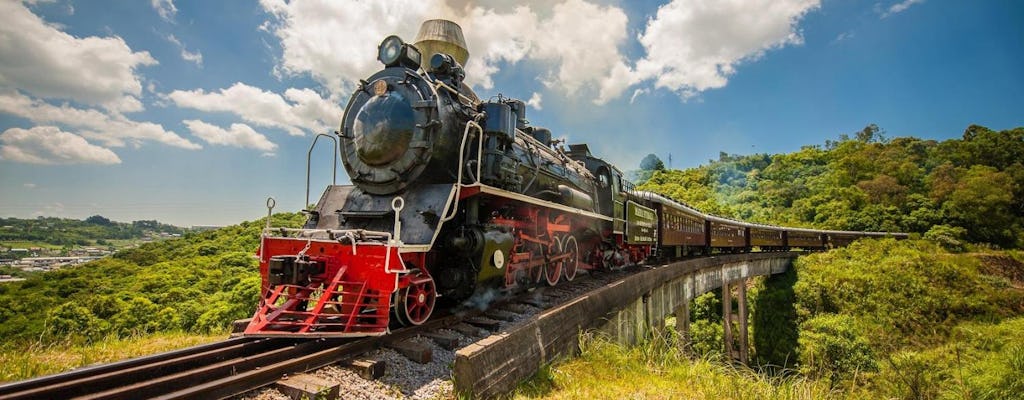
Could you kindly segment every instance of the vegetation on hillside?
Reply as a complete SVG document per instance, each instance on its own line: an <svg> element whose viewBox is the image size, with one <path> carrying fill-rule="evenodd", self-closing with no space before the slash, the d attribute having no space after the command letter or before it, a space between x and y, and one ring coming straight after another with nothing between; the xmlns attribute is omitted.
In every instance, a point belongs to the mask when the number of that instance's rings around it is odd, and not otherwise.
<svg viewBox="0 0 1024 400"><path fill-rule="evenodd" d="M24 281L0 285L0 348L15 349L50 343L84 343L165 331L203 332L222 331L232 320L251 316L258 298L259 278L255 254L264 220L258 220L211 231L186 233L182 238L150 243L119 252L113 256L79 266L33 276ZM299 227L305 218L300 214L277 214L273 219L275 226Z"/></svg>
<svg viewBox="0 0 1024 400"><path fill-rule="evenodd" d="M183 234L185 229L151 220L141 220L130 223L115 222L99 215L95 215L83 220L48 217L39 217L34 219L0 218L0 242L13 242L36 243L59 247L99 245L106 245L109 240L141 239L147 233Z"/></svg>
<svg viewBox="0 0 1024 400"><path fill-rule="evenodd" d="M719 159L701 167L683 170L657 169L658 163L647 160L654 173L639 188L665 194L710 213L756 222L833 229L916 232L941 241L952 248L962 247L963 241L988 243L1007 248L1024 246L1024 127L999 132L975 125L968 126L961 139L938 141L904 137L889 139L873 124L851 136L843 135L836 141L827 141L824 146L807 146L794 153L773 155L759 154L744 156L721 153Z"/></svg>
<svg viewBox="0 0 1024 400"><path fill-rule="evenodd" d="M943 398L1002 399L1024 398L1024 319L1024 260L1021 252L948 253L936 244L925 241L898 241L888 240L862 240L849 247L800 258L795 266L796 282L791 288L796 298L796 324L799 335L790 364L805 376L825 380L833 386L866 393L871 397L934 399ZM787 361L762 357L762 361L780 365ZM772 332L762 332L763 336L770 337Z"/></svg>

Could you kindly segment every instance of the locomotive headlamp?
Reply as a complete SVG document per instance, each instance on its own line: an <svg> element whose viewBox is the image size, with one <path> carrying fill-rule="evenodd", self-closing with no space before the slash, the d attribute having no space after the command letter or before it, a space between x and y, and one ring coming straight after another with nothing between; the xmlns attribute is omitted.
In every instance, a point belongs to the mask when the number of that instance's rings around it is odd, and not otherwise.
<svg viewBox="0 0 1024 400"><path fill-rule="evenodd" d="M405 43L398 36L392 35L383 40L378 49L378 59L388 67L398 66L400 65L412 69L418 69L421 61L421 55L419 51L415 46Z"/></svg>
<svg viewBox="0 0 1024 400"><path fill-rule="evenodd" d="M392 35L383 40L379 47L378 59L386 65L390 66L397 63L401 50L402 45L405 43L397 36Z"/></svg>
<svg viewBox="0 0 1024 400"><path fill-rule="evenodd" d="M431 57L430 64L430 70L436 73L445 74L449 72L452 68L454 64L454 60L450 55L442 53L436 53Z"/></svg>

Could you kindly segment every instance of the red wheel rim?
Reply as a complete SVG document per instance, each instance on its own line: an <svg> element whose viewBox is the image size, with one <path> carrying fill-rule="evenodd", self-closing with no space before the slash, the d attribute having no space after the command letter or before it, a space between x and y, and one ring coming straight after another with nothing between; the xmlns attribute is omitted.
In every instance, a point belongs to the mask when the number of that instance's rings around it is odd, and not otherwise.
<svg viewBox="0 0 1024 400"><path fill-rule="evenodd" d="M436 291L433 280L429 279L420 282L411 284L406 288L402 306L405 318L410 325L420 325L428 320L433 311L436 298Z"/></svg>
<svg viewBox="0 0 1024 400"><path fill-rule="evenodd" d="M579 253L577 240L572 236L568 236L564 242L563 253L570 256L563 261L563 270L566 280L571 281L575 278L578 268L578 259Z"/></svg>
<svg viewBox="0 0 1024 400"><path fill-rule="evenodd" d="M558 282L562 273L562 261L557 261L544 264L544 274L546 281L549 286L555 286ZM554 245L552 247L554 251L549 251L549 254L558 255L562 253L562 248L563 246L561 240L556 237Z"/></svg>

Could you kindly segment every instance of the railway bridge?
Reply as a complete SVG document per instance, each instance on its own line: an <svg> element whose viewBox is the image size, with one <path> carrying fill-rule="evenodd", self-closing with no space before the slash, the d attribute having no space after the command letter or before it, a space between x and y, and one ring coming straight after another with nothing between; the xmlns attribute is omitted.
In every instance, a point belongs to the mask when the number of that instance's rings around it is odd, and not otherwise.
<svg viewBox="0 0 1024 400"><path fill-rule="evenodd" d="M666 317L676 315L676 330L686 337L689 330L690 303L695 297L722 287L726 354L743 363L747 362L748 352L746 296L746 282L750 277L784 273L800 253L792 252L722 255L686 260L628 275L598 290L587 293L571 301L537 315L514 328L485 338L458 351L453 369L456 390L473 397L492 398L508 392L519 382L533 374L542 365L578 351L580 332L598 330L625 344L634 344L664 330ZM738 314L732 313L732 292L737 294Z"/></svg>

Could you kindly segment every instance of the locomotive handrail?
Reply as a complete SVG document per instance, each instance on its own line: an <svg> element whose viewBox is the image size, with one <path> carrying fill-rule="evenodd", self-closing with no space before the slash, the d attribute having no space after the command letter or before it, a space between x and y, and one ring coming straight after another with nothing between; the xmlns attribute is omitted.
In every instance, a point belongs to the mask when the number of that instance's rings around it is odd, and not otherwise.
<svg viewBox="0 0 1024 400"><path fill-rule="evenodd" d="M326 137L334 141L334 150L333 167L332 186L337 184L336 176L337 178L337 164L340 144L336 137L326 134L320 133L315 136L311 145L307 153L306 189L306 193L305 202L302 207L304 211L309 204L310 179L311 167L311 155L320 137Z"/></svg>
<svg viewBox="0 0 1024 400"><path fill-rule="evenodd" d="M367 243L366 239L389 239L393 235L389 232L374 231L359 229L342 229L338 230L332 229L318 229L296 228L275 227L273 228L265 228L264 232L268 234L278 233L282 234L293 233L300 233L310 235L320 234L335 235L335 236L352 234L359 239L359 243Z"/></svg>
<svg viewBox="0 0 1024 400"><path fill-rule="evenodd" d="M477 123L473 121L469 121L467 124L468 127L471 122L475 126L478 132L478 150L477 155L476 166L475 183L477 184L481 183L482 173L483 150L484 134L481 127Z"/></svg>
<svg viewBox="0 0 1024 400"><path fill-rule="evenodd" d="M450 201L454 195L454 202L449 201L452 205L450 215L443 215L439 222L446 222L454 218L458 209L458 199L461 194L462 183L466 143L471 129L475 128L481 137L480 147L482 148L482 143L483 131L481 126L473 120L467 122L460 148L456 182L455 189L450 196ZM479 150L477 157L477 165L478 171L475 183L479 183L479 169L482 162L482 150Z"/></svg>

